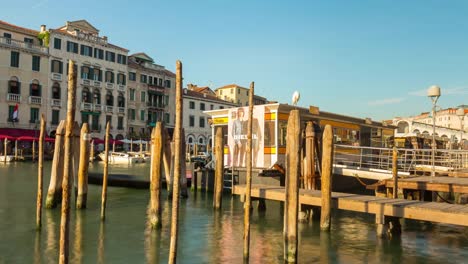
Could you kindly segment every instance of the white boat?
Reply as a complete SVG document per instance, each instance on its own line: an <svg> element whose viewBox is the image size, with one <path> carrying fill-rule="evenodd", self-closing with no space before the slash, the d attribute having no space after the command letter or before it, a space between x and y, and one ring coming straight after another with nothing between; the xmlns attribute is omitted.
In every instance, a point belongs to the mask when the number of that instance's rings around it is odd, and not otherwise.
<svg viewBox="0 0 468 264"><path fill-rule="evenodd" d="M137 154L120 152L109 152L109 163L114 164L127 164L142 163L144 162L144 158ZM99 154L99 156L103 161L105 158L105 153L103 152Z"/></svg>
<svg viewBox="0 0 468 264"><path fill-rule="evenodd" d="M14 161L14 155L6 155L6 161L6 162L10 162ZM1 155L0 158L0 162L4 162L5 160L5 156L3 155Z"/></svg>

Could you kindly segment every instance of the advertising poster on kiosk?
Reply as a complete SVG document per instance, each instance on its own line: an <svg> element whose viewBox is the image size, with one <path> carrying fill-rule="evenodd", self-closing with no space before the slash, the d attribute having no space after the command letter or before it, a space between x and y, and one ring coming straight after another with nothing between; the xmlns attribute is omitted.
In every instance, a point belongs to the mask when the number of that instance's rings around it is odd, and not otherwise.
<svg viewBox="0 0 468 264"><path fill-rule="evenodd" d="M227 162L228 167L246 167L247 126L248 126L248 107L231 108L229 112L228 129L228 140L229 152ZM263 140L264 126L263 128L264 120L264 107L254 107L252 123L252 167L262 167L264 162L263 159Z"/></svg>

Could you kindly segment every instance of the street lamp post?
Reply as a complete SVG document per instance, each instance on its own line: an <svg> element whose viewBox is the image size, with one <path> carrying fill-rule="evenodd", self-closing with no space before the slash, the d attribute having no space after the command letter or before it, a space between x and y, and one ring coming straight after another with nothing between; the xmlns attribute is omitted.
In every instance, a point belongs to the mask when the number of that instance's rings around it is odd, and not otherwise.
<svg viewBox="0 0 468 264"><path fill-rule="evenodd" d="M433 105L432 108L432 123L433 127L432 140L432 159L431 163L432 165L431 176L431 180L433 180L435 176L435 154L436 150L435 131L435 125L436 117L435 119L436 111L436 104L441 94L440 87L433 85L427 91L427 95L431 100Z"/></svg>
<svg viewBox="0 0 468 264"><path fill-rule="evenodd" d="M464 129L464 119L465 111L463 107L460 107L456 112L456 113L458 117L459 115L461 124L460 128L460 132L459 147L460 151L462 148L462 141Z"/></svg>

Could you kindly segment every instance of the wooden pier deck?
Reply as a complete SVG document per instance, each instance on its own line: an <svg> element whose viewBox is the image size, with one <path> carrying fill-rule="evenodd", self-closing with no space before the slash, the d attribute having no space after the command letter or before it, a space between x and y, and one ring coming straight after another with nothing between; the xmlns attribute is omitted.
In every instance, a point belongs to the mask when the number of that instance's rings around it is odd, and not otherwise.
<svg viewBox="0 0 468 264"><path fill-rule="evenodd" d="M440 176L432 178L431 176L415 176L417 177L398 178L398 188L401 189L417 190L426 191L450 192L468 194L468 178L458 178L454 177ZM391 188L393 187L393 180L386 180L386 187Z"/></svg>
<svg viewBox="0 0 468 264"><path fill-rule="evenodd" d="M387 216L426 221L457 225L462 226L468 226L468 206L466 205L416 201L412 200L396 199L354 194L332 192L332 208L365 213L374 214L378 217ZM252 185L251 196L257 198L261 198L269 200L285 201L285 188L280 186ZM317 191L300 189L299 202L306 205L321 206L321 192ZM234 195L245 195L245 185L235 185L232 190Z"/></svg>

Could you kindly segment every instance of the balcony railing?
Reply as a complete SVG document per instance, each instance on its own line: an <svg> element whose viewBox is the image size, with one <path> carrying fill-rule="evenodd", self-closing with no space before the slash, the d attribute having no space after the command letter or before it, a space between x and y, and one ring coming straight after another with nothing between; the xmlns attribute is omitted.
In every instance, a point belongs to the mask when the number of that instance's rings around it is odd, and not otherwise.
<svg viewBox="0 0 468 264"><path fill-rule="evenodd" d="M95 112L101 112L102 110L102 105L100 104L94 104L93 109Z"/></svg>
<svg viewBox="0 0 468 264"><path fill-rule="evenodd" d="M125 114L125 108L123 107L118 107L118 113L121 114Z"/></svg>
<svg viewBox="0 0 468 264"><path fill-rule="evenodd" d="M101 87L101 82L99 81L94 81L93 84L95 87Z"/></svg>
<svg viewBox="0 0 468 264"><path fill-rule="evenodd" d="M165 105L163 103L153 102L147 102L147 106L149 107L160 108L165 108Z"/></svg>
<svg viewBox="0 0 468 264"><path fill-rule="evenodd" d="M58 73L52 73L51 75L51 79L53 80L60 81L62 80L62 74Z"/></svg>
<svg viewBox="0 0 468 264"><path fill-rule="evenodd" d="M42 98L37 96L29 96L29 102L30 104L34 104L41 105L42 103Z"/></svg>
<svg viewBox="0 0 468 264"><path fill-rule="evenodd" d="M84 85L91 85L91 81L87 79L82 79L81 81L83 82L80 82Z"/></svg>
<svg viewBox="0 0 468 264"><path fill-rule="evenodd" d="M12 102L20 102L21 100L21 95L19 94L7 93L7 99L5 100Z"/></svg>
<svg viewBox="0 0 468 264"><path fill-rule="evenodd" d="M25 49L29 51L42 53L47 54L48 52L48 48L32 44L28 42L21 41L9 38L4 37L0 37L0 45Z"/></svg>
<svg viewBox="0 0 468 264"><path fill-rule="evenodd" d="M113 106L106 106L105 109L106 112L111 113L113 112Z"/></svg>
<svg viewBox="0 0 468 264"><path fill-rule="evenodd" d="M106 89L113 89L114 85L115 84L106 82Z"/></svg>
<svg viewBox="0 0 468 264"><path fill-rule="evenodd" d="M59 99L52 99L51 104L52 107L61 107L61 100Z"/></svg>
<svg viewBox="0 0 468 264"><path fill-rule="evenodd" d="M94 106L90 103L82 102L81 106L81 110L84 111L92 111L93 107Z"/></svg>
<svg viewBox="0 0 468 264"><path fill-rule="evenodd" d="M121 91L125 91L125 85L119 84L118 86L118 90Z"/></svg>

